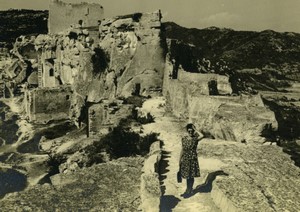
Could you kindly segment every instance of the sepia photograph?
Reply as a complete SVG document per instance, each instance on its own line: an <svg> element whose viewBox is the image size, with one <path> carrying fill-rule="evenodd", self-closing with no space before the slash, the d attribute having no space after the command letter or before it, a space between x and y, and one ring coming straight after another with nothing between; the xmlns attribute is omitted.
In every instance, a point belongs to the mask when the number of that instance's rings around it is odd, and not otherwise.
<svg viewBox="0 0 300 212"><path fill-rule="evenodd" d="M300 1L294 0L117 0L0 0L0 212L29 211L158 212L300 212Z"/></svg>

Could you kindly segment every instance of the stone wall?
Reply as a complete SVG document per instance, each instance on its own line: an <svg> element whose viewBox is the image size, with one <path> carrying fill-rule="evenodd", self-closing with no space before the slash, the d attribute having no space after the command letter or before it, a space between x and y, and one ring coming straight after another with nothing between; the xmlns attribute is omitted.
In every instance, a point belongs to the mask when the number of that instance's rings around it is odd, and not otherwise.
<svg viewBox="0 0 300 212"><path fill-rule="evenodd" d="M47 61L43 61L42 67L42 83L43 87L55 87L59 86L59 82L58 81L55 77L55 70L53 64Z"/></svg>
<svg viewBox="0 0 300 212"><path fill-rule="evenodd" d="M118 101L114 100L116 101L107 101L100 103L92 105L88 110L88 135L89 137L98 136L101 134L105 134L106 133L111 129L119 124L120 120L124 119L132 115L133 106L131 105L126 105L121 103L123 102Z"/></svg>
<svg viewBox="0 0 300 212"><path fill-rule="evenodd" d="M51 120L59 120L68 119L69 117L71 103L72 91L70 87L60 87L56 88L37 88L32 90L28 90L25 94L24 100L25 110L28 120L39 123L45 123Z"/></svg>
<svg viewBox="0 0 300 212"><path fill-rule="evenodd" d="M232 94L232 90L231 85L229 81L229 77L227 76L209 73L207 74L192 73L184 71L185 70L180 69L179 71L178 69L178 80L182 82L195 83L196 83L199 88L201 88L200 90L201 94L210 95L213 91L214 89L216 94L224 95L228 95ZM213 83L211 82L215 82L215 88L213 87L214 85L209 85Z"/></svg>
<svg viewBox="0 0 300 212"><path fill-rule="evenodd" d="M60 32L68 28L72 25L79 24L80 19L82 22L82 26L84 27L97 26L99 22L103 19L104 15L104 11L103 7L99 4L93 3L92 4L88 3L73 4L67 3L57 0L51 0L49 8L49 12L48 27L49 33L55 34Z"/></svg>

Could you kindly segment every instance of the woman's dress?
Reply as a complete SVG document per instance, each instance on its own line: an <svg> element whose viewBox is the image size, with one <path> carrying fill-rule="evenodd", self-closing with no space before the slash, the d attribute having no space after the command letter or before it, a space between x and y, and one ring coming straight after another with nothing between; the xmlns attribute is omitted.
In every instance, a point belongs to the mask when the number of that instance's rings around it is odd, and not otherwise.
<svg viewBox="0 0 300 212"><path fill-rule="evenodd" d="M200 170L198 161L197 150L197 146L199 141L198 137L184 136L182 139L182 154L180 162L180 170L182 177L187 179L196 177L200 177Z"/></svg>

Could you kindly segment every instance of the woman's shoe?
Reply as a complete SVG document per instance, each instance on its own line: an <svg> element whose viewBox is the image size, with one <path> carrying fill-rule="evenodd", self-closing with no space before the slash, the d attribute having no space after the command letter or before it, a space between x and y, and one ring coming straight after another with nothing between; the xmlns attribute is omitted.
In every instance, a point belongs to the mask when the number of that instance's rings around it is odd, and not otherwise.
<svg viewBox="0 0 300 212"><path fill-rule="evenodd" d="M187 190L182 194L181 195L182 197L187 198L192 196L193 194L193 190Z"/></svg>

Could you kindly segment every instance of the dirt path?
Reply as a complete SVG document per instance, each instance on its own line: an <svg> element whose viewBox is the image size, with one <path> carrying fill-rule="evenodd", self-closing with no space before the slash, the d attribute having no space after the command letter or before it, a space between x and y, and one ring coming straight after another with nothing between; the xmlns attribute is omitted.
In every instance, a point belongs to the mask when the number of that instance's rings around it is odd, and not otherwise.
<svg viewBox="0 0 300 212"><path fill-rule="evenodd" d="M213 169L220 165L217 161L203 158L199 158L200 167L202 176L199 178L195 178L194 189L198 186L198 192L186 199L180 196L185 191L186 183L184 179L182 183L177 183L176 176L178 169L179 156L181 147L181 137L184 133L184 127L186 123L182 123L175 118L170 116L165 113L163 105L163 101L162 97L157 99L149 100L144 105L145 111L151 111L155 118L155 123L148 124L143 126L145 133L156 132L160 134L159 139L161 139L163 143L163 155L161 163L161 171L160 169L161 180L160 178L163 195L161 201L161 211L173 211L178 212L199 211L203 212L208 211L220 211L214 203L210 195L209 187L206 189L203 185L210 170L208 169ZM202 164L207 164L203 166Z"/></svg>

